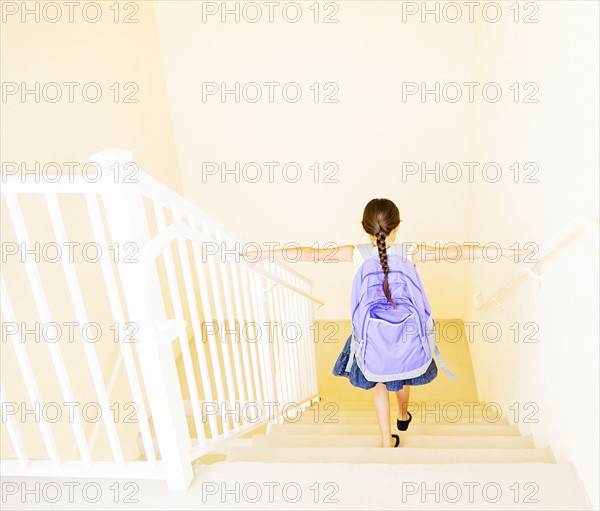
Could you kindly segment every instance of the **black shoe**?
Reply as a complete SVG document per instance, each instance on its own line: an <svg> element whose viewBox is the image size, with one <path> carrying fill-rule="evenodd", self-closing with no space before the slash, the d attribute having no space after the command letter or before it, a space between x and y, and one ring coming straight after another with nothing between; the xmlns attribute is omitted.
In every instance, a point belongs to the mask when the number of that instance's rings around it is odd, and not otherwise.
<svg viewBox="0 0 600 511"><path fill-rule="evenodd" d="M412 419L412 415L407 410L407 413L409 417L409 419L404 421L397 419L397 427L399 431L406 431Z"/></svg>
<svg viewBox="0 0 600 511"><path fill-rule="evenodd" d="M396 440L394 447L398 447L400 443L400 439L399 435L394 434L390 435Z"/></svg>

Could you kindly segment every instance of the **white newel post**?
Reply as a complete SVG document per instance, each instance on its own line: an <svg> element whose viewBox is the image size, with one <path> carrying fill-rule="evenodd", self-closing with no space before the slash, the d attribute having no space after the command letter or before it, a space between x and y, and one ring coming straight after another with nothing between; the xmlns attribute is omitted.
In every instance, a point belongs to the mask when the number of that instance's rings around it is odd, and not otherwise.
<svg viewBox="0 0 600 511"><path fill-rule="evenodd" d="M102 173L101 179L105 184L103 197L112 243L119 243L119 259L117 263L125 301L129 312L129 321L137 323L138 329L136 349L156 434L159 450L169 490L186 490L194 477L190 457L191 443L171 342L177 336L177 332L171 335L161 333L150 320L149 309L162 316L153 320L165 320L165 314L159 279L154 267L148 273L142 267L140 255L149 238L149 234L143 200L139 184L123 182L124 177L133 174L123 167L134 159L131 151L116 149L107 149L90 157L90 161L96 164ZM123 250L125 243L135 243L138 247L135 255L141 263L124 261L122 256L132 252ZM115 184L115 169L118 169L118 178Z"/></svg>

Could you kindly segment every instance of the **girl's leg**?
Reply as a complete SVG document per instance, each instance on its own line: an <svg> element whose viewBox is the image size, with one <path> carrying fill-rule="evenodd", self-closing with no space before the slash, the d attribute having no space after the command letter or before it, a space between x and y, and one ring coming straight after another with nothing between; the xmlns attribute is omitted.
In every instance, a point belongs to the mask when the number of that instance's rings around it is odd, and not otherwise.
<svg viewBox="0 0 600 511"><path fill-rule="evenodd" d="M410 395L410 385L404 385L402 389L395 392L398 404L398 414L397 418L403 421L409 419L407 412L409 399Z"/></svg>
<svg viewBox="0 0 600 511"><path fill-rule="evenodd" d="M384 383L377 383L374 389L374 398L376 411L381 437L381 447L392 447L392 441L390 427L390 417L389 394L387 389Z"/></svg>

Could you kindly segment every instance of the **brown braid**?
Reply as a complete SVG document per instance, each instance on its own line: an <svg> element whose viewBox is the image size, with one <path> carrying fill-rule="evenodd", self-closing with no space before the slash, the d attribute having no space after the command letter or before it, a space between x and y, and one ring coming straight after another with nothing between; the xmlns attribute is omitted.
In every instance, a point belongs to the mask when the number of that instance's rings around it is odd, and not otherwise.
<svg viewBox="0 0 600 511"><path fill-rule="evenodd" d="M387 199L373 199L366 206L363 213L362 225L365 231L376 238L380 261L384 274L383 290L387 300L391 303L394 308L397 308L391 296L388 279L389 269L386 244L386 237L400 224L400 218L398 209L394 203Z"/></svg>
<svg viewBox="0 0 600 511"><path fill-rule="evenodd" d="M392 304L393 308L397 308L391 296L388 279L389 270L387 254L386 241L386 234L380 231L376 236L377 242L377 246L381 265L384 272L384 280L383 287L384 293L389 302Z"/></svg>

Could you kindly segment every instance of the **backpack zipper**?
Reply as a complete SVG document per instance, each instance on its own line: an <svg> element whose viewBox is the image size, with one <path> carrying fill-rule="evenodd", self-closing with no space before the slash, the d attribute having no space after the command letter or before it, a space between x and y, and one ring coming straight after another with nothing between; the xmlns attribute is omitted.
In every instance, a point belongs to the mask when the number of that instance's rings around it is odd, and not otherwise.
<svg viewBox="0 0 600 511"><path fill-rule="evenodd" d="M391 273L400 273L404 275L415 287L418 287L412 278L405 273L399 270L392 270L394 271L389 271L388 274ZM367 274L362 277L363 279L371 275L377 275L385 273L382 271L378 271L376 272L371 272Z"/></svg>
<svg viewBox="0 0 600 511"><path fill-rule="evenodd" d="M422 341L423 337L425 336L423 332L423 327L420 320L420 316L416 307L408 302L402 302L407 305L409 306L407 308L414 310L415 314L414 314L418 320L419 325L420 329L419 333ZM362 340L363 339L364 341L365 331L366 325L368 320L363 322Z"/></svg>
<svg viewBox="0 0 600 511"><path fill-rule="evenodd" d="M416 287L420 287L415 284L415 283L408 275L401 271L397 270L392 270L394 271L390 271L387 273L400 273L406 276L409 281ZM384 272L380 271L378 272L371 272L363 276L362 279L363 279L371 275L376 275L381 274ZM358 303L352 312L352 316L353 318L354 314L360 303L360 298ZM370 286L367 286L367 288L372 287L376 285L378 286L382 284L374 284Z"/></svg>

